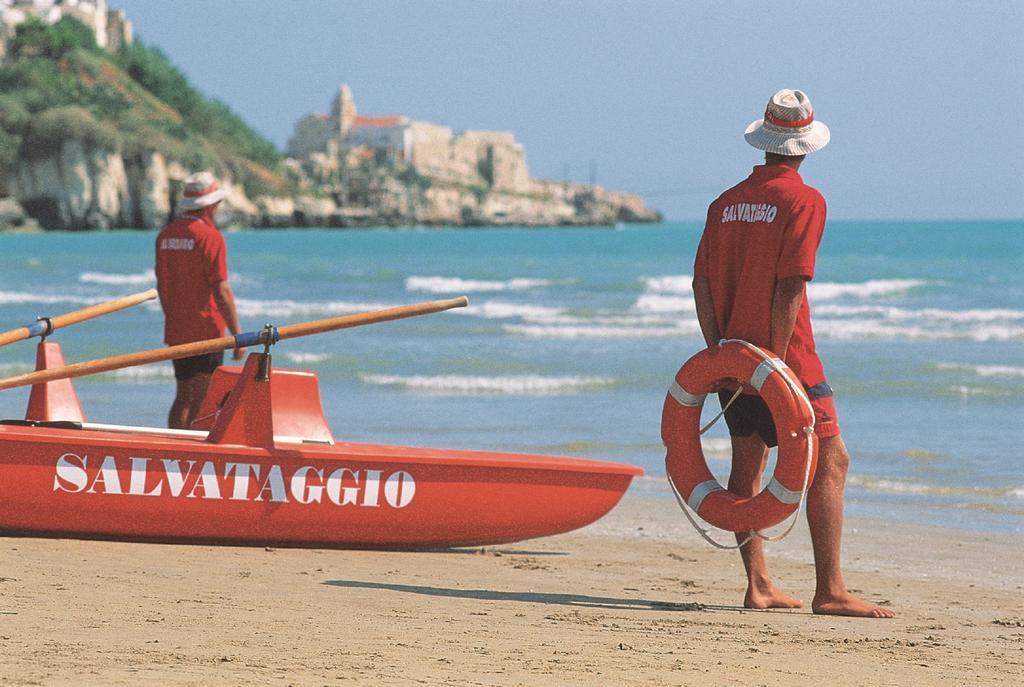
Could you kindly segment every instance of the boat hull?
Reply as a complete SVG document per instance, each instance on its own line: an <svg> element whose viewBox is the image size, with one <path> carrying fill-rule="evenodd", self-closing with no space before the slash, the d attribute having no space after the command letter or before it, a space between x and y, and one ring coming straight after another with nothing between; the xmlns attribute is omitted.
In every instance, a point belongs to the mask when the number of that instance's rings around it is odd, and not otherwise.
<svg viewBox="0 0 1024 687"><path fill-rule="evenodd" d="M345 443L327 445L277 442L270 448L208 442L201 439L49 427L4 426L0 426L0 534L172 542L318 547L407 549L498 544L566 532L591 523L613 508L640 469L630 465L572 458Z"/></svg>

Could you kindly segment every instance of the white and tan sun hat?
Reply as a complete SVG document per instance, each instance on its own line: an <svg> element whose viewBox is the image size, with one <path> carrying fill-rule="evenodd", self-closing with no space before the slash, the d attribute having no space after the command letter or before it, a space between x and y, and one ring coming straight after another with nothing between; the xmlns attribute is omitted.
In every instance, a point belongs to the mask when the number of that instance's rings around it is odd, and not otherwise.
<svg viewBox="0 0 1024 687"><path fill-rule="evenodd" d="M801 90L783 89L775 93L769 101L763 119L752 122L745 131L745 138L748 143L759 150L782 155L795 156L803 155L822 149L830 140L830 131L824 123L815 120L810 99Z"/></svg>
<svg viewBox="0 0 1024 687"><path fill-rule="evenodd" d="M178 204L178 210L183 211L196 210L213 204L222 200L227 196L227 191L220 187L216 178L208 170L192 174L185 179L183 192Z"/></svg>

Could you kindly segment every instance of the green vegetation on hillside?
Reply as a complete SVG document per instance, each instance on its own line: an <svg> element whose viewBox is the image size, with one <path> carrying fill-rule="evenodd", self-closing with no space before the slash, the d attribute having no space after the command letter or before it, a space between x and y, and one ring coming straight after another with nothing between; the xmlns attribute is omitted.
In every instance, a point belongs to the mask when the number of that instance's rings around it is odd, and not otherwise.
<svg viewBox="0 0 1024 687"><path fill-rule="evenodd" d="M209 168L221 174L228 173L252 195L286 191L281 174L281 156L270 142L255 132L224 104L201 95L159 50L137 42L112 55L97 48L91 29L67 16L51 26L32 18L19 25L8 47L11 57L0 69L0 171L10 170L17 157L38 158L58 150L65 141L74 140L123 154L127 160L150 151L157 151L190 170Z"/></svg>

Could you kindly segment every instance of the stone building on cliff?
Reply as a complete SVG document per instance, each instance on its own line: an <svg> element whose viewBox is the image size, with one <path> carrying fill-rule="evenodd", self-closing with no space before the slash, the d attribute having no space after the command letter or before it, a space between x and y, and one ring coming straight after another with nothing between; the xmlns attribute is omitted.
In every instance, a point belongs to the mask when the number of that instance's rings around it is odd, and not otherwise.
<svg viewBox="0 0 1024 687"><path fill-rule="evenodd" d="M530 192L530 181L523 148L510 132L486 131L467 131L456 133L449 127L425 122L413 121L403 115L367 116L359 114L349 86L342 84L328 114L311 114L298 121L288 147L289 157L311 161L313 168L321 168L333 154L341 156L339 165L342 176L351 175L364 160L406 165L420 175L439 181L520 193Z"/></svg>
<svg viewBox="0 0 1024 687"><path fill-rule="evenodd" d="M329 114L309 114L298 121L287 149L288 163L312 191L331 197L339 206L335 216L344 226L361 223L471 225L553 225L659 221L660 213L647 207L642 197L590 185L530 179L524 150L510 131L454 131L448 126L411 120L405 115L368 116L360 114L348 85L342 84L331 104Z"/></svg>

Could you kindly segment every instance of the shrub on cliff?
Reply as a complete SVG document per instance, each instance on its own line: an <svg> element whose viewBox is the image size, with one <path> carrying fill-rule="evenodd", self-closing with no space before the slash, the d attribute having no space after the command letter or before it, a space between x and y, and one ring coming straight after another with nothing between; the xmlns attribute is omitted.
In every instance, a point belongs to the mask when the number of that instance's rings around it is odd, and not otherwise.
<svg viewBox="0 0 1024 687"><path fill-rule="evenodd" d="M22 141L18 154L28 159L36 159L59 153L62 146L69 141L78 141L89 147L98 148L116 153L121 151L121 139L116 129L109 125L100 122L85 109L73 106L59 108L52 108L33 120L29 126Z"/></svg>
<svg viewBox="0 0 1024 687"><path fill-rule="evenodd" d="M123 47L117 56L117 62L125 72L146 89L178 111L189 129L207 138L230 146L235 152L263 165L274 168L280 164L282 157L273 144L255 132L223 102L204 97L190 85L187 79L158 48L145 46L140 40L129 46Z"/></svg>
<svg viewBox="0 0 1024 687"><path fill-rule="evenodd" d="M15 35L10 46L10 52L17 57L25 57L42 56L57 60L75 49L98 50L93 31L80 21L72 17L64 16L52 26L35 17L29 17L15 28Z"/></svg>

